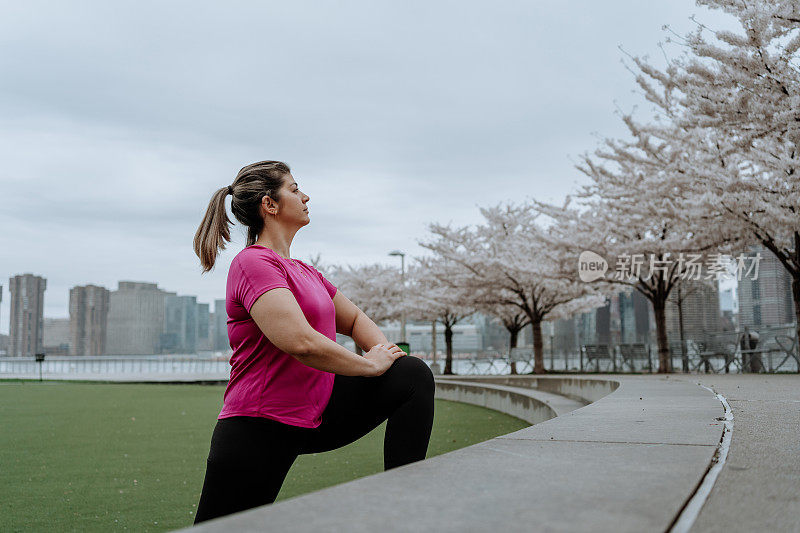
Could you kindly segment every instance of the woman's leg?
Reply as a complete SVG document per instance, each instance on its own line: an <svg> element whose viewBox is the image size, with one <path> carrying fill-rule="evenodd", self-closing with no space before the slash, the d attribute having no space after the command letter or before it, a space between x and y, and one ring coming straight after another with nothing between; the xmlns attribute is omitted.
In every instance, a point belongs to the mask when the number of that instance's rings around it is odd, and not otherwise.
<svg viewBox="0 0 800 533"><path fill-rule="evenodd" d="M332 394L319 427L308 430L301 453L312 453L336 449L357 440L388 419L384 440L384 466L386 470L425 458L433 422L434 379L431 371L425 362L418 358L409 355L398 358L383 375L375 377L364 377L336 375Z"/></svg>
<svg viewBox="0 0 800 533"><path fill-rule="evenodd" d="M302 428L287 425L270 419L258 417L233 417L218 420L212 436L203 487L194 523L200 522L274 502L288 471L298 454Z"/></svg>

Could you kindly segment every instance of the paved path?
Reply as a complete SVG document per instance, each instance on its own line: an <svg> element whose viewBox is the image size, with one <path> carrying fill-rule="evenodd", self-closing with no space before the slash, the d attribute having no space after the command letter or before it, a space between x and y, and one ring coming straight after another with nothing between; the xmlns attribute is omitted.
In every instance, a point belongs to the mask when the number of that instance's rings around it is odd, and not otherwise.
<svg viewBox="0 0 800 533"><path fill-rule="evenodd" d="M712 490L693 527L691 532L776 531L800 532L800 375L684 375L676 374L672 379L703 384L726 398L733 412L734 422L731 445L726 462Z"/></svg>
<svg viewBox="0 0 800 533"><path fill-rule="evenodd" d="M702 478L720 439L723 424L716 419L725 413L714 394L694 384L656 376L612 376L621 385L617 390L587 406L513 433L415 463L249 511L201 524L192 532L241 531L356 532L389 531L406 532L563 531L666 531Z"/></svg>

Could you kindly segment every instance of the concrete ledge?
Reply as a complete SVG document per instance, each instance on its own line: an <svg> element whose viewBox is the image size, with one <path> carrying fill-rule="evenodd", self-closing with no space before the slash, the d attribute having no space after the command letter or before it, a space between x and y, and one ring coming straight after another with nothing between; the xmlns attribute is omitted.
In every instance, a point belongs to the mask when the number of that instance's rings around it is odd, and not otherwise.
<svg viewBox="0 0 800 533"><path fill-rule="evenodd" d="M712 393L696 385L660 376L614 376L579 377L507 377L490 379L482 396L500 398L516 410L526 404L534 411L554 410L545 397L533 393L561 391L579 403L595 397L594 402L524 429L491 440L422 461L256 509L201 524L192 531L489 531L647 531L668 529L705 474L721 437L723 408ZM478 399L476 388L488 378L436 380L444 395L461 388L460 394Z"/></svg>
<svg viewBox="0 0 800 533"><path fill-rule="evenodd" d="M453 380L495 384L533 389L537 391L546 392L578 401L587 404L598 400L615 391L619 386L619 380L612 377L597 378L591 377L553 376L533 376L525 375L507 376L459 376L455 378L440 376L438 380L442 382Z"/></svg>
<svg viewBox="0 0 800 533"><path fill-rule="evenodd" d="M448 379L436 381L436 398L477 405L502 412L521 419L532 424L540 423L583 407L588 402L576 400L555 394L524 387L514 387L492 383L480 382L476 380L464 381Z"/></svg>

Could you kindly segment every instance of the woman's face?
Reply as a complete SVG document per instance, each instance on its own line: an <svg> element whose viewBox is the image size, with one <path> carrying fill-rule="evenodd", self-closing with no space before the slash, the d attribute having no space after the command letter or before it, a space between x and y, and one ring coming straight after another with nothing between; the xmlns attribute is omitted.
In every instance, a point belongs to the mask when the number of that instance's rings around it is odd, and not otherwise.
<svg viewBox="0 0 800 533"><path fill-rule="evenodd" d="M295 220L304 225L310 221L308 210L306 204L311 198L302 192L291 174L284 175L284 181L279 193L280 200L277 211L280 219L285 220Z"/></svg>

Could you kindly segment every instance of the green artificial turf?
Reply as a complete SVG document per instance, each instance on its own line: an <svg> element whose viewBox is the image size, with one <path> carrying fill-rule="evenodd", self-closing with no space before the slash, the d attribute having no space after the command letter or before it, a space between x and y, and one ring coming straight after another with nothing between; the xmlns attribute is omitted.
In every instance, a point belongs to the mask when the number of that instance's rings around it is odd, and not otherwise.
<svg viewBox="0 0 800 533"><path fill-rule="evenodd" d="M222 400L224 385L107 384L21 381L0 381L0 531L56 530L61 531L161 531L191 526L202 486L210 440ZM300 456L291 469L277 499L280 500L382 471L382 445L385 423L359 441L330 452ZM528 426L526 422L495 411L437 399L428 458Z"/></svg>

